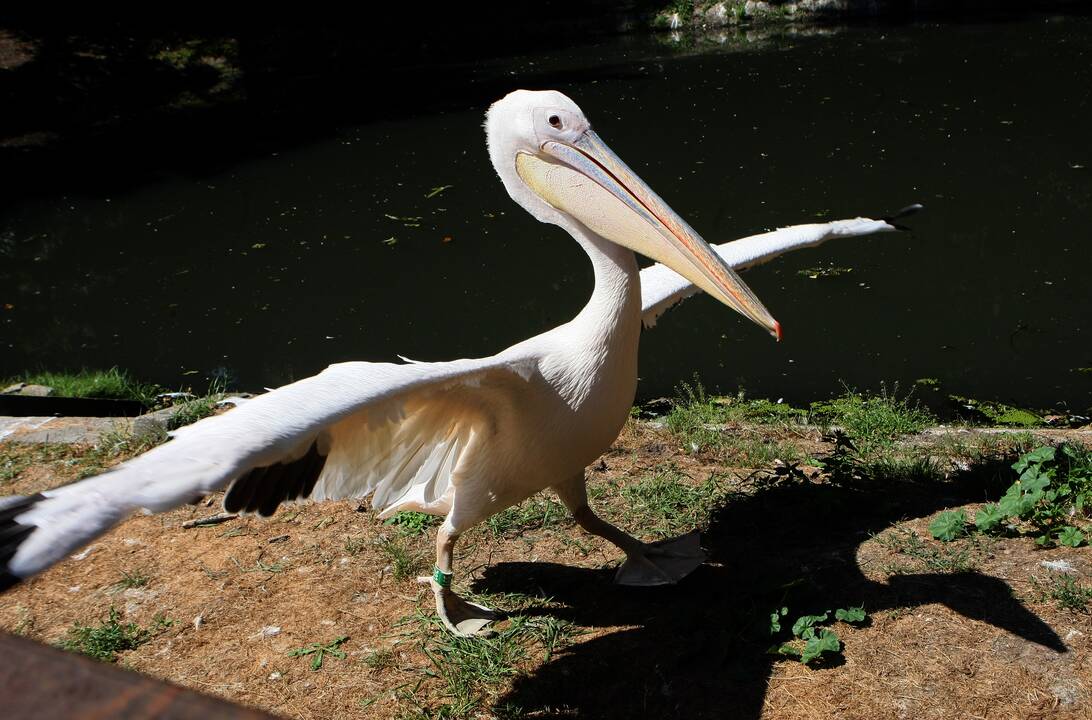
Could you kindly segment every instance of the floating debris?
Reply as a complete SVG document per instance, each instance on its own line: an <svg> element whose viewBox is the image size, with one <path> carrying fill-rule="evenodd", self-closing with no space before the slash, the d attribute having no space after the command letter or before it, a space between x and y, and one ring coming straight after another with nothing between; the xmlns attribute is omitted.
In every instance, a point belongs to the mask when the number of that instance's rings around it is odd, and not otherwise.
<svg viewBox="0 0 1092 720"><path fill-rule="evenodd" d="M384 213L384 217L397 222L402 222L405 227L410 228L418 228L422 225L420 222L422 218L421 216L397 216L386 213Z"/></svg>
<svg viewBox="0 0 1092 720"><path fill-rule="evenodd" d="M434 197L453 187L453 185L443 185L432 188L425 196L426 200L427 199Z"/></svg>
<svg viewBox="0 0 1092 720"><path fill-rule="evenodd" d="M821 277L837 277L852 272L852 268L837 266L831 266L826 268L820 267L808 268L797 271L797 274L811 279L817 279Z"/></svg>

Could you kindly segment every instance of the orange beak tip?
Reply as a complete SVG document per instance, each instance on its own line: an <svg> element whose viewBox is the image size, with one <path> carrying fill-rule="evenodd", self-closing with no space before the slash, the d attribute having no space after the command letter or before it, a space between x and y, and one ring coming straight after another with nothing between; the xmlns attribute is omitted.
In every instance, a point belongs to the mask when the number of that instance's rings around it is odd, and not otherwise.
<svg viewBox="0 0 1092 720"><path fill-rule="evenodd" d="M781 326L779 322L775 320L774 323L774 332L777 343L782 340L782 331Z"/></svg>

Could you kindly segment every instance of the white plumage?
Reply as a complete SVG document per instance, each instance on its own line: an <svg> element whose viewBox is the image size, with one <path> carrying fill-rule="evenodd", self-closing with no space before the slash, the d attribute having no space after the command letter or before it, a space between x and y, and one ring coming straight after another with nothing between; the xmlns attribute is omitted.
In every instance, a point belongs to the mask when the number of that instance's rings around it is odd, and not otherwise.
<svg viewBox="0 0 1092 720"><path fill-rule="evenodd" d="M796 226L723 244L715 253L599 140L577 106L561 93L516 91L491 107L486 121L490 158L511 196L540 221L562 226L586 249L595 271L595 286L588 304L572 321L487 358L436 363L344 363L241 404L230 411L174 432L170 441L102 475L30 497L0 499L0 581L14 582L48 567L137 509L161 511L226 488L225 508L269 514L284 500L367 497L385 516L406 508L447 516L437 536L437 572L431 580L439 613L453 633L477 633L493 616L489 610L461 600L449 587L452 548L459 533L544 488L553 487L584 529L613 541L630 557L619 579L638 584L671 583L703 560L694 536L673 547L649 547L596 517L587 506L583 471L616 438L632 406L637 378L637 346L642 323L650 327L664 310L702 288L778 335L781 329L728 266L747 267L830 238L894 230L888 222L864 219ZM665 262L638 272L633 249Z"/></svg>

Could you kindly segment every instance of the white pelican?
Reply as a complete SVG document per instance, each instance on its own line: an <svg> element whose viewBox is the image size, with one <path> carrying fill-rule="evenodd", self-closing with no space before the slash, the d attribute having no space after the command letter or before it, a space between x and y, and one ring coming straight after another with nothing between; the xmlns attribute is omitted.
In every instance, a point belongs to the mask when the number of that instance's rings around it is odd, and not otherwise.
<svg viewBox="0 0 1092 720"><path fill-rule="evenodd" d="M589 302L573 320L487 358L433 363L345 363L245 402L233 410L174 432L170 441L99 476L33 495L0 499L0 588L45 569L136 510L163 511L225 488L224 510L271 515L283 501L367 497L384 517L408 509L446 516L437 533L435 571L430 579L438 613L450 631L460 635L479 633L495 616L491 610L465 601L451 590L453 548L459 535L488 517L548 487L554 490L584 530L609 540L628 556L615 580L630 584L674 583L705 559L694 533L668 545L649 546L598 517L587 505L584 470L615 440L633 404L637 378L637 349L643 319L650 325L666 307L701 289L779 337L779 325L732 270L829 238L894 230L889 222L863 219L799 226L727 243L715 252L601 141L577 105L559 92L519 90L496 102L487 113L486 127L490 160L511 197L538 220L564 228L585 250L594 268L594 288ZM635 251L662 263L639 273Z"/></svg>

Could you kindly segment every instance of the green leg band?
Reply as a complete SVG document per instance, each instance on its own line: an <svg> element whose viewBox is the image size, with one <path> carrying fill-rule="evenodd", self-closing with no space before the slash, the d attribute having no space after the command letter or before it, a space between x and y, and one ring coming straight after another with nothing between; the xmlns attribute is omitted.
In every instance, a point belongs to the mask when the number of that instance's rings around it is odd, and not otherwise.
<svg viewBox="0 0 1092 720"><path fill-rule="evenodd" d="M441 588L449 588L453 578L453 573L442 571L438 566L434 566L433 579Z"/></svg>

